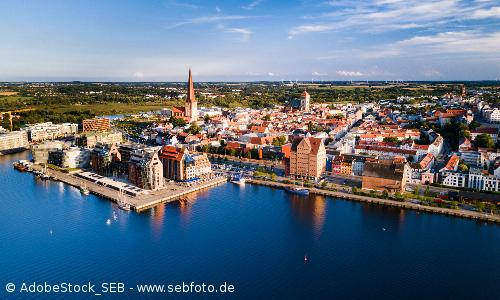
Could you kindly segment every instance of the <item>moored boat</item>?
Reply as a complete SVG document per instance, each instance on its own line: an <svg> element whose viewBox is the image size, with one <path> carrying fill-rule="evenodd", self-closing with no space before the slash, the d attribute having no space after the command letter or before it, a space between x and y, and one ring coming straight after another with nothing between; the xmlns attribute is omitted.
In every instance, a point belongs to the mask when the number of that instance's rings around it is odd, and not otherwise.
<svg viewBox="0 0 500 300"><path fill-rule="evenodd" d="M309 195L309 190L299 187L287 186L285 189L286 191L297 194L305 195Z"/></svg>
<svg viewBox="0 0 500 300"><path fill-rule="evenodd" d="M89 190L86 186L84 182L82 182L82 184L80 188L80 192L84 195L89 195Z"/></svg>
<svg viewBox="0 0 500 300"><path fill-rule="evenodd" d="M14 169L15 169L22 172L25 172L27 168L28 167L24 165L21 163L15 162L13 163Z"/></svg>
<svg viewBox="0 0 500 300"><path fill-rule="evenodd" d="M242 174L234 174L231 178L230 182L237 184L243 185L247 179L242 176L240 175Z"/></svg>

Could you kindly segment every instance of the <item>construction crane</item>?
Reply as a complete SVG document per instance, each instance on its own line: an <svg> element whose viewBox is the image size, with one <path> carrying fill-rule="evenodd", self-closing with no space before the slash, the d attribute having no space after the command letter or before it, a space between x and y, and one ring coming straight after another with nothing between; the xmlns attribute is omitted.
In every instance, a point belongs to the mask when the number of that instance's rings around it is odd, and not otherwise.
<svg viewBox="0 0 500 300"><path fill-rule="evenodd" d="M26 109L16 110L4 112L0 112L0 114L4 114L8 113L10 118L9 117L10 121L10 130L11 132L13 128L12 121L12 115L11 113L15 112L19 112L26 111L37 110L33 108L31 109Z"/></svg>

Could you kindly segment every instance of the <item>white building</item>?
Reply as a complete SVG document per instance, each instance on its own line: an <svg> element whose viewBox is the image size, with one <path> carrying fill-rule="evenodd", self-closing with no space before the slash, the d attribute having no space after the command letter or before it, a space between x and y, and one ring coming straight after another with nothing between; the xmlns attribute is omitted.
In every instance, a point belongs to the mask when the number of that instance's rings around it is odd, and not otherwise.
<svg viewBox="0 0 500 300"><path fill-rule="evenodd" d="M11 152L15 152L20 150L27 149L29 146L28 139L26 131L15 131L10 133L0 134L0 154L2 153L6 154Z"/></svg>

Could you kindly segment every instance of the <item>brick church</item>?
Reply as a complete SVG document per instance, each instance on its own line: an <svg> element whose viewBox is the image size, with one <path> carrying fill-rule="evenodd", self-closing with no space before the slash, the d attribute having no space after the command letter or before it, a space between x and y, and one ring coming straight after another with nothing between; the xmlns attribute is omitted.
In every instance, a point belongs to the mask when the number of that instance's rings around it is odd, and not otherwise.
<svg viewBox="0 0 500 300"><path fill-rule="evenodd" d="M189 76L188 83L187 96L185 104L185 107L172 107L172 116L178 117L182 117L188 122L192 122L197 121L198 117L197 103L194 92L193 83L191 72L191 69L189 69Z"/></svg>

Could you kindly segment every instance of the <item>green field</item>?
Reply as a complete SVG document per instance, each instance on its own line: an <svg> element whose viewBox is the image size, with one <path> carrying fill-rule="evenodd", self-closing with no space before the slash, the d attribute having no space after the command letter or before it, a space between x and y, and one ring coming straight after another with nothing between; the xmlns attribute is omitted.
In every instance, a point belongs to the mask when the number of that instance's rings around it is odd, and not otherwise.
<svg viewBox="0 0 500 300"><path fill-rule="evenodd" d="M30 100L34 97L27 97L11 96L0 96L0 101L1 101L5 100L9 102L12 101L17 101L19 99L24 100L22 101L26 100Z"/></svg>

